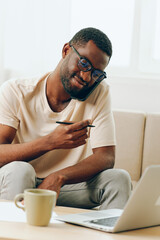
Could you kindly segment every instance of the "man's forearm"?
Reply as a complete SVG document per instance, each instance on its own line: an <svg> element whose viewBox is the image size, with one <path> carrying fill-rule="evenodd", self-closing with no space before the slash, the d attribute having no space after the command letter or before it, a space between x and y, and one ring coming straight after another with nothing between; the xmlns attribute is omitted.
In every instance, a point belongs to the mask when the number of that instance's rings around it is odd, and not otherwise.
<svg viewBox="0 0 160 240"><path fill-rule="evenodd" d="M44 179L44 180L39 186L39 188L54 190L55 191L59 194L60 190L61 187L66 184L72 184L90 180L93 177L97 174L102 171L113 167L114 165L115 152L115 148L116 147L113 146L109 147L105 147L99 148L93 151L94 152L93 154L77 164L63 169L56 172L54 172Z"/></svg>
<svg viewBox="0 0 160 240"><path fill-rule="evenodd" d="M45 139L41 138L40 138L33 141L27 143L15 144L1 144L0 147L0 167L4 165L13 161L25 161L27 162L32 160L42 155L48 151L47 147L45 143Z"/></svg>
<svg viewBox="0 0 160 240"><path fill-rule="evenodd" d="M57 172L55 173L62 176L63 176L64 180L63 181L63 185L65 184L69 184L81 182L86 181L90 179L97 174L102 171L113 167L114 165L114 153L111 149L106 156L106 154L99 153L101 152L99 151L95 153L94 153L82 161L75 165L68 167Z"/></svg>

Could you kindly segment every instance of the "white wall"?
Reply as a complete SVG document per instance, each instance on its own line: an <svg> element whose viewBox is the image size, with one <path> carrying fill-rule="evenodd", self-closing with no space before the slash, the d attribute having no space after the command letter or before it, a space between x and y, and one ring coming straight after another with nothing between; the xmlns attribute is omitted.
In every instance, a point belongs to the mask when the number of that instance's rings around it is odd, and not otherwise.
<svg viewBox="0 0 160 240"><path fill-rule="evenodd" d="M112 99L112 108L115 109L122 109L138 111L151 112L159 112L160 114L160 78L159 80L151 79L141 79L125 78L125 79L121 77L109 77L109 81L108 82L110 86Z"/></svg>

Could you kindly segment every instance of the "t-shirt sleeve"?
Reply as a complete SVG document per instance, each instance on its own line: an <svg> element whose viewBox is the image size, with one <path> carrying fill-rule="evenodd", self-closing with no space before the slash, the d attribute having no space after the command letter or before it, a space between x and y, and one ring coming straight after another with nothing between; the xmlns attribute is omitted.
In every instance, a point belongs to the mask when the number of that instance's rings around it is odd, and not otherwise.
<svg viewBox="0 0 160 240"><path fill-rule="evenodd" d="M111 101L109 89L109 86L105 86L98 94L98 95L94 109L93 125L95 125L95 127L91 129L90 136L91 147L93 148L116 145L115 132L115 126L114 121L113 114L111 110Z"/></svg>
<svg viewBox="0 0 160 240"><path fill-rule="evenodd" d="M12 82L9 80L2 84L0 88L0 124L2 124L10 126L16 129L18 128L19 122L18 116L19 108L18 94L14 87L12 86Z"/></svg>

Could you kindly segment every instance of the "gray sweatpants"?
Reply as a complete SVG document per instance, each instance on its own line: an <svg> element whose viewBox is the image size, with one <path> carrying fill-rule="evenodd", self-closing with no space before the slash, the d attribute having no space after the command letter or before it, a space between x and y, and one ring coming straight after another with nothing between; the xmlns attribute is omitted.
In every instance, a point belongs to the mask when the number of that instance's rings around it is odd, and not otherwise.
<svg viewBox="0 0 160 240"><path fill-rule="evenodd" d="M72 184L66 185L61 188L60 194L57 201L57 205L81 208L86 208L88 209L100 206L100 209L119 208L123 209L130 195L131 191L131 180L129 174L125 170L119 169L108 169L98 174L93 178L89 181L76 184ZM40 184L43 180L38 179L35 172L34 168L28 163L24 162L20 162L16 161L8 164L0 168L0 199L4 199L13 200L16 194L24 192L25 189L30 188L34 188Z"/></svg>

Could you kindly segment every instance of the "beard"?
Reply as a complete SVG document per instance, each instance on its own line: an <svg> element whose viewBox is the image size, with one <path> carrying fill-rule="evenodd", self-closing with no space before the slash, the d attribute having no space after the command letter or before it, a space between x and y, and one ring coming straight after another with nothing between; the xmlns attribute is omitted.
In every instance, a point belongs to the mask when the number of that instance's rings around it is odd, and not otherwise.
<svg viewBox="0 0 160 240"><path fill-rule="evenodd" d="M72 79L76 76L78 77L76 72L74 72L70 73L68 69L68 61L69 60L65 61L62 65L60 69L60 78L65 91L72 97L70 98L81 100L81 96L83 96L87 95L88 90L89 88L88 89L88 84L86 83L87 84L81 87L83 88L79 88L77 87L73 84L72 83Z"/></svg>
<svg viewBox="0 0 160 240"><path fill-rule="evenodd" d="M84 86L83 89L78 89L75 85L74 87L71 83L71 80L69 80L75 77L73 76L69 78L65 77L66 76L61 76L61 81L65 91L71 96L71 98L77 99L79 100L83 94L84 96L88 88Z"/></svg>

